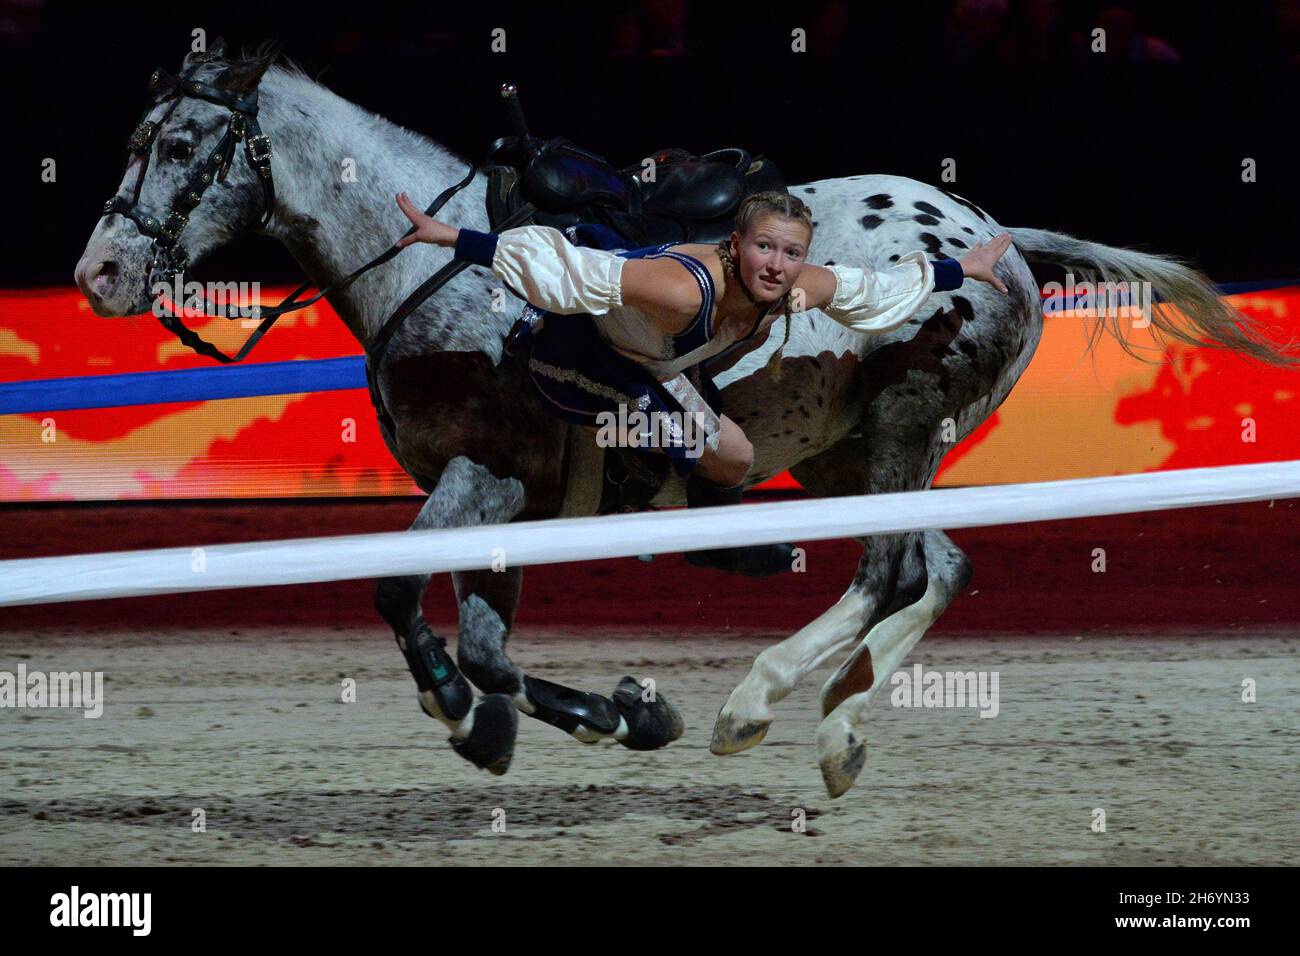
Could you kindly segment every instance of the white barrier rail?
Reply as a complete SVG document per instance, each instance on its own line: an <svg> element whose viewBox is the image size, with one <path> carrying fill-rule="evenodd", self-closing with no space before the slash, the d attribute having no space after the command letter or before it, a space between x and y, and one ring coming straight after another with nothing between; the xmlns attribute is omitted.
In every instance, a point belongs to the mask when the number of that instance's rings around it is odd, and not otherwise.
<svg viewBox="0 0 1300 956"><path fill-rule="evenodd" d="M496 560L516 567L755 544L808 541L901 532L1007 524L1300 497L1300 460L1016 485L974 487L542 521L489 526L285 540L0 561L0 607L20 605L490 568Z"/></svg>

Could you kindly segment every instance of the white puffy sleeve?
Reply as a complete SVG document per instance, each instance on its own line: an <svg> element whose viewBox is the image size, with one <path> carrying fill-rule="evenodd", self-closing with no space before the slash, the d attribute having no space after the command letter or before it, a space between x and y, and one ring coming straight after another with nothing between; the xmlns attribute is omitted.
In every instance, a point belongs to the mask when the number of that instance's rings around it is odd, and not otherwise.
<svg viewBox="0 0 1300 956"><path fill-rule="evenodd" d="M867 270L838 265L826 266L836 275L836 290L830 303L821 309L841 324L855 331L870 334L882 333L903 325L923 304L935 288L934 268L923 252L917 251L901 256L897 263L885 269Z"/></svg>
<svg viewBox="0 0 1300 956"><path fill-rule="evenodd" d="M494 235L495 247L489 250L473 235L467 237L467 242L480 244L479 258L461 254L462 243L458 243L457 256L486 264L489 254L491 271L529 303L537 308L560 314L589 313L599 315L622 305L621 290L621 273L626 260L614 253L572 245L560 230L550 227L534 225L510 229Z"/></svg>

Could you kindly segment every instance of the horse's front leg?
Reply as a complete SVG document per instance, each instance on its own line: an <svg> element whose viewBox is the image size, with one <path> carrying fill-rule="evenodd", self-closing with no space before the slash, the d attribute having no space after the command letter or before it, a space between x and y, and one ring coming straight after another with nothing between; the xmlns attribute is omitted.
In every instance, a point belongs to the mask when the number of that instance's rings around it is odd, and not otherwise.
<svg viewBox="0 0 1300 956"><path fill-rule="evenodd" d="M458 754L497 775L506 773L513 753L518 721L513 700L508 694L492 693L478 700L447 651L445 640L431 631L424 618L421 601L431 575L425 574L381 579L376 587L375 606L392 628L417 685L420 705L424 713L443 722L451 732L450 742ZM411 527L415 530L507 523L524 508L524 486L515 478L497 479L488 469L463 457L451 459Z"/></svg>
<svg viewBox="0 0 1300 956"><path fill-rule="evenodd" d="M668 700L631 677L624 677L610 697L583 691L528 675L508 657L506 646L521 592L522 568L507 568L501 571L470 571L453 574L460 615L457 657L463 672L482 691L509 696L521 712L559 728L586 744L610 739L636 751L658 749L681 736L684 726L679 712Z"/></svg>

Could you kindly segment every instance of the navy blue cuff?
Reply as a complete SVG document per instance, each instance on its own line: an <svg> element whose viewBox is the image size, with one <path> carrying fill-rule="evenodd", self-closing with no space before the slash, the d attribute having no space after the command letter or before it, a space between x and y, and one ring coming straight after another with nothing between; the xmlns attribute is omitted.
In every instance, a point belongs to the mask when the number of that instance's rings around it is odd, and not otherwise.
<svg viewBox="0 0 1300 956"><path fill-rule="evenodd" d="M935 260L931 262L934 272L935 283L934 292L952 291L962 286L964 279L964 272L958 260L950 259Z"/></svg>
<svg viewBox="0 0 1300 956"><path fill-rule="evenodd" d="M460 228L455 246L455 258L468 261L473 264L491 268L499 236L495 233Z"/></svg>

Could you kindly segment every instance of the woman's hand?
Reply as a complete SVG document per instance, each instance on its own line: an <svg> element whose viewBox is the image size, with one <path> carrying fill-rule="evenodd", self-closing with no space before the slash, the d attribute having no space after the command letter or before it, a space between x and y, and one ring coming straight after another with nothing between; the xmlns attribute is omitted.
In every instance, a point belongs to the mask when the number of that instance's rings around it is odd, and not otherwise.
<svg viewBox="0 0 1300 956"><path fill-rule="evenodd" d="M401 238L394 244L398 248L403 248L416 242L427 242L440 246L451 247L455 245L459 233L458 229L425 215L410 199L403 191L396 196L398 206L417 228L415 233Z"/></svg>
<svg viewBox="0 0 1300 956"><path fill-rule="evenodd" d="M1004 293L1008 291L1004 283L993 274L994 267L1011 245L1012 238L1010 233L1004 233L990 241L974 247L958 261L966 277L989 283L1000 292Z"/></svg>

